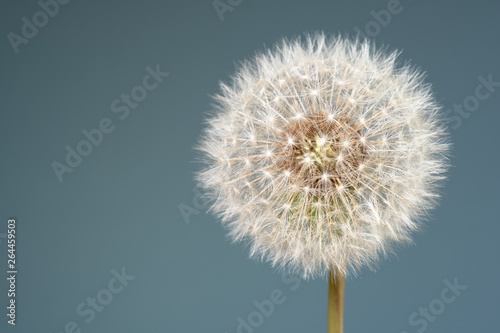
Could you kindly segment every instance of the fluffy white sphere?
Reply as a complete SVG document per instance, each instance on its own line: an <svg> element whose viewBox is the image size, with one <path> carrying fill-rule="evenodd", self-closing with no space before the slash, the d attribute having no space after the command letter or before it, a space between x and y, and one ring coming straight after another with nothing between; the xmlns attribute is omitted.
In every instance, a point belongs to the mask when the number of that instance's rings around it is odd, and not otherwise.
<svg viewBox="0 0 500 333"><path fill-rule="evenodd" d="M212 201L211 210L220 216L234 241L246 241L250 246L250 255L270 261L274 266L301 273L304 278L326 275L330 270L341 275L357 271L363 264L373 267L380 257L389 253L395 244L409 242L410 235L438 198L437 188L447 168L447 154L449 146L438 106L432 95L428 84L424 84L421 72L407 65L396 67L397 52L389 54L375 48L370 42L315 34L304 39L285 40L272 49L258 55L250 61L242 63L230 85L222 84L214 114L210 117L199 146L203 154L204 168L196 177Z"/></svg>

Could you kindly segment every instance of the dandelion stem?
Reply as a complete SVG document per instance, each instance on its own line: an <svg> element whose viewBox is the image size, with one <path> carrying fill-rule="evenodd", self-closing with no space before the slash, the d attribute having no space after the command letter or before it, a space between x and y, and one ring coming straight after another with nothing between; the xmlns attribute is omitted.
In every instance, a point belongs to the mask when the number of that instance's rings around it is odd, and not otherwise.
<svg viewBox="0 0 500 333"><path fill-rule="evenodd" d="M345 277L340 274L335 274L330 270L329 285L328 310L328 333L343 333L343 317L344 307L345 285Z"/></svg>

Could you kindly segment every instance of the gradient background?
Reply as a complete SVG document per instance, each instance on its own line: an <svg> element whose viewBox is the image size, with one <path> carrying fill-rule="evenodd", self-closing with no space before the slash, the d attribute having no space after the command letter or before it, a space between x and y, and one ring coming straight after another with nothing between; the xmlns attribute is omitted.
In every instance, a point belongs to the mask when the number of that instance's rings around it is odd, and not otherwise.
<svg viewBox="0 0 500 333"><path fill-rule="evenodd" d="M249 260L244 246L230 244L223 229L198 201L192 177L197 167L192 149L203 125L203 114L210 109L210 96L218 91L218 82L234 72L235 64L279 39L317 30L355 34L354 28L374 28L372 11L387 9L389 1L284 1L244 0L220 19L211 1L73 1L59 7L59 11L16 55L6 35L10 32L20 34L23 15L30 19L40 8L35 1L5 1L0 6L2 111L0 122L1 172L0 209L0 270L6 272L7 250L5 235L8 217L17 217L18 243L17 326L6 325L7 280L0 279L0 332L63 332L67 322L75 321L83 332L237 332L237 316L246 318L255 308L252 301L269 299L272 289L282 289L287 300L254 332L326 332L327 284L325 278L302 283L294 292L268 264ZM346 291L345 332L417 332L417 327L409 325L409 316L440 296L446 278L469 287L426 328L425 332L492 332L498 330L500 266L499 176L500 86L451 132L454 145L450 178L443 191L444 197L423 232L415 236L416 245L402 249L375 272L366 270L348 282ZM500 82L499 3L494 1L461 1L401 0L402 12L392 16L389 24L371 33L376 43L403 50L402 56L426 71L438 99L446 110L475 94L479 75ZM84 138L80 131L95 129L102 118L110 118L116 128L60 183L50 165L54 160L64 163L66 144L74 148ZM123 121L110 109L111 102L142 82L146 66L156 67L171 74ZM75 311L78 305L108 286L112 269L122 269L136 278L87 324ZM190 207L198 212L185 221L178 207Z"/></svg>

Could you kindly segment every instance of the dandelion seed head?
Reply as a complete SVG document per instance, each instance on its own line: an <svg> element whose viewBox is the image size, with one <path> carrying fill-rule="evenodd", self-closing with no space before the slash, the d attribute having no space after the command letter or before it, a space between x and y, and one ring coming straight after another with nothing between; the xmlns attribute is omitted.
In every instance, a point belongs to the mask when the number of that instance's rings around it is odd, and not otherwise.
<svg viewBox="0 0 500 333"><path fill-rule="evenodd" d="M228 229L232 238L250 244L250 256L267 260L277 267L301 274L305 278L327 275L330 270L342 275L355 272L365 266L372 268L396 245L407 243L430 209L436 205L437 191L448 167L447 158L449 147L446 131L439 114L440 109L418 69L405 65L398 68L397 53L385 53L367 41L353 40L316 34L300 39L283 41L270 51L242 64L230 85L222 84L214 115L210 118L199 145L205 165L196 178L212 201L211 209Z"/></svg>

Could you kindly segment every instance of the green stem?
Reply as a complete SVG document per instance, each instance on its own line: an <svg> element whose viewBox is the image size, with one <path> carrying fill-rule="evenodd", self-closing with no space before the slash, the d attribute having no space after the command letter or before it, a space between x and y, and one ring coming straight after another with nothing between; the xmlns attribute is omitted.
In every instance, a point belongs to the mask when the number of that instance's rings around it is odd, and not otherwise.
<svg viewBox="0 0 500 333"><path fill-rule="evenodd" d="M328 333L343 333L343 317L344 307L345 285L345 277L340 274L334 274L331 270L329 280L329 286L328 309Z"/></svg>

